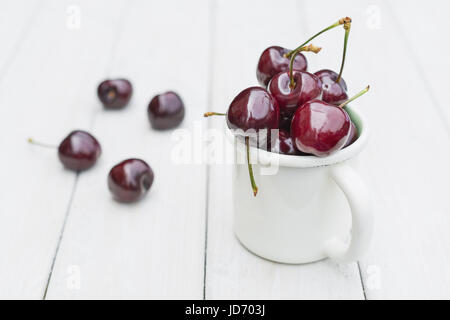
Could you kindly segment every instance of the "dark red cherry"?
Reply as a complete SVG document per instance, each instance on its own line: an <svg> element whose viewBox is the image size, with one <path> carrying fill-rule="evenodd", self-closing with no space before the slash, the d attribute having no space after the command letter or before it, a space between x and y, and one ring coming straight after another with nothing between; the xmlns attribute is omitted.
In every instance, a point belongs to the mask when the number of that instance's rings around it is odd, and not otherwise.
<svg viewBox="0 0 450 320"><path fill-rule="evenodd" d="M183 120L185 115L185 108L183 102L179 96L179 95L172 91L169 91L162 94L157 95L153 97L149 104L148 109L148 117L151 125L154 129L158 130L162 130L171 129L178 126Z"/></svg>
<svg viewBox="0 0 450 320"><path fill-rule="evenodd" d="M345 145L344 144L344 148L350 145L356 141L358 137L358 130L352 120L350 126L350 131L348 139Z"/></svg>
<svg viewBox="0 0 450 320"><path fill-rule="evenodd" d="M288 155L298 155L303 154L299 151L298 151L294 144L293 140L288 132L284 130L279 130L279 135L273 140L275 141L271 141L271 152L283 154Z"/></svg>
<svg viewBox="0 0 450 320"><path fill-rule="evenodd" d="M322 89L322 99L323 101L331 104L338 105L348 99L347 90L347 86L343 78L341 77L340 81L336 83L337 77L338 79L338 75L335 71L325 69L315 72L315 75L319 78L319 83Z"/></svg>
<svg viewBox="0 0 450 320"><path fill-rule="evenodd" d="M253 130L257 132L260 130L265 129L269 130L278 128L279 122L279 109L277 101L264 89L260 87L250 87L239 93L230 104L227 114L227 124L230 129L240 129L244 131Z"/></svg>
<svg viewBox="0 0 450 320"><path fill-rule="evenodd" d="M148 164L142 160L138 159L130 159L123 161L112 168L108 177L108 187L114 197L117 201L129 203L130 202L134 202L142 198L148 191L152 185L154 180L154 173Z"/></svg>
<svg viewBox="0 0 450 320"><path fill-rule="evenodd" d="M288 49L277 46L271 46L264 50L259 59L256 72L258 82L263 86L266 87L271 79L278 73L285 71L289 69L289 59L284 55L290 52ZM307 61L304 55L300 53L295 58L293 66L293 70L306 71L307 69Z"/></svg>
<svg viewBox="0 0 450 320"><path fill-rule="evenodd" d="M132 86L129 80L123 79L115 79L111 80L106 80L100 83L98 87L97 92L99 98L105 108L110 109L118 109L122 108L126 106L130 100L132 95Z"/></svg>
<svg viewBox="0 0 450 320"><path fill-rule="evenodd" d="M289 71L286 71L279 73L273 77L268 86L268 90L270 93L278 103L282 115L292 116L297 108L307 101L320 97L321 91L322 91L317 77L311 73L293 70L293 77L295 84L293 88L291 88Z"/></svg>
<svg viewBox="0 0 450 320"><path fill-rule="evenodd" d="M300 151L313 154L321 157L329 155L337 151L343 147L347 141L350 131L350 125L351 121L349 116L343 108L315 99L304 104L295 112L291 126L291 135L294 140L295 145Z"/></svg>
<svg viewBox="0 0 450 320"><path fill-rule="evenodd" d="M87 132L78 130L70 133L60 144L58 150L58 155L60 160L67 169L78 171L89 169L94 165L101 154L101 147L98 141L90 134Z"/></svg>
<svg viewBox="0 0 450 320"><path fill-rule="evenodd" d="M260 87L250 87L240 92L233 100L230 105L226 114L213 112L208 112L203 116L219 115L226 116L228 126L231 130L235 130L234 134L245 137L245 143L247 151L247 162L250 180L254 196L256 196L258 191L254 177L250 156L250 140L256 132L258 139L263 133L265 141L270 134L272 129L277 129L279 125L279 120L280 114L277 101L264 89ZM254 145L262 147L262 142L259 138ZM268 130L264 135L263 130Z"/></svg>

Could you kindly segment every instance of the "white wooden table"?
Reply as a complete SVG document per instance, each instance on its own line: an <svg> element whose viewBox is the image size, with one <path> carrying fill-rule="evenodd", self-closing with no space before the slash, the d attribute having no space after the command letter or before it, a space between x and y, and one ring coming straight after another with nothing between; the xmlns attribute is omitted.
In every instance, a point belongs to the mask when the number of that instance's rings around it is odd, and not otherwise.
<svg viewBox="0 0 450 320"><path fill-rule="evenodd" d="M252 1L208 0L175 1L112 0L1 0L0 5L0 169L0 298L65 299L103 298L167 298L218 299L223 298L314 299L450 298L450 204L448 183L450 179L450 110L448 103L449 42L446 33L450 26L447 2L434 0L424 2L410 1L256 0ZM170 88L179 92L185 101L188 113L182 128L194 131L199 124L211 127L218 126L220 121L202 119L201 114L207 110L225 111L230 101L241 89L256 84L255 69L257 59L264 48L274 44L292 47L335 20L346 15L353 17L350 45L344 77L352 93L371 83L372 91L357 104L369 120L373 135L368 148L361 154L358 169L372 190L376 220L375 236L369 254L358 263L343 266L329 261L297 266L272 263L254 256L240 246L233 234L230 195L230 166L201 164L174 165L170 160L173 142L171 132L156 132L150 129L146 116L147 102L155 94ZM134 205L120 205L112 200L106 187L106 176L112 165L128 157L139 157L148 161L155 170L156 179L148 198ZM79 128L91 131L101 142L104 154L95 168L79 175L64 170L53 151L30 146L25 141L30 136L56 145L70 130ZM95 93L98 82L106 77L128 77L134 83L135 93L129 108L119 112L105 112L100 106ZM317 58L308 55L311 70L327 67L337 70L340 62L343 32L335 29L313 43L324 48Z"/></svg>

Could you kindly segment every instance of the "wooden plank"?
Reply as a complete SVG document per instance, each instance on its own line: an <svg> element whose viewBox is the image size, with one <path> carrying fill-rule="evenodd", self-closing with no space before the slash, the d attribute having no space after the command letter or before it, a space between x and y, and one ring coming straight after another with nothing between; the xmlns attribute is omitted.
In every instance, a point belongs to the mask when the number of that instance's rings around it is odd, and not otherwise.
<svg viewBox="0 0 450 320"><path fill-rule="evenodd" d="M372 191L376 224L373 244L368 256L361 261L361 268L368 299L421 298L450 298L450 271L448 267L450 260L450 237L448 231L450 221L447 183L450 177L450 172L446 169L450 160L449 137L441 116L423 82L417 60L413 58L410 49L401 39L405 35L399 31L389 7L382 1L348 1L344 7L341 3L329 0L321 2L321 12L314 10L315 1L307 1L305 16L312 30L317 30L323 25L322 20L331 21L337 16L348 15L353 18L349 52L344 77L351 93L356 92L367 84L372 84L372 91L354 105L361 109L369 121L372 133L371 140L367 148L359 157L358 168ZM324 45L322 67L338 68L341 44L331 33L319 44ZM414 17L402 7L401 13L406 21L413 21ZM424 20L423 24L429 24L432 20ZM378 13L380 23L377 27L377 17ZM408 32L408 34L416 32L417 28ZM442 73L435 76L443 78Z"/></svg>
<svg viewBox="0 0 450 320"><path fill-rule="evenodd" d="M27 36L31 27L35 22L35 18L39 13L39 11L42 7L42 1L38 0L34 0L30 1L6 1L2 3L2 9L0 12L0 39L2 39L2 49L0 52L0 80L11 64L21 46L23 41Z"/></svg>
<svg viewBox="0 0 450 320"><path fill-rule="evenodd" d="M231 165L212 165L210 169L209 186L207 266L206 289L206 299L315 299L364 299L357 265L340 266L330 261L326 261L305 265L287 265L270 262L259 258L246 251L238 242L233 233L232 226L231 181ZM214 56L211 100L209 104L211 110L225 111L234 96L244 88L257 84L255 74L256 63L262 50L271 45L280 45L293 48L314 30L306 27L304 9L301 3L297 1L286 0L277 2L267 1L257 1L241 2L233 1L219 1L215 10L216 32L214 38ZM211 128L221 129L224 123L219 119L210 119ZM316 20L323 25L331 21L321 18Z"/></svg>
<svg viewBox="0 0 450 320"><path fill-rule="evenodd" d="M2 222L0 226L0 251L3 257L0 262L0 298L42 298L46 285L52 261L75 180L75 174L64 170L58 160L55 151L42 149L28 145L25 140L31 135L40 140L56 144L73 128L87 128L90 118L97 106L91 103L96 83L104 71L106 60L98 58L108 56L114 34L109 27L120 14L120 6L110 1L84 1L79 3L83 10L81 29L67 29L66 24L66 11L72 1L43 1L41 8L36 12L32 2L29 7L22 2L10 1L7 6L13 10L6 13L6 25L1 24L1 30L10 30L19 43L10 40L6 41L14 54L5 60L9 64L4 73L0 88L0 146L9 151L0 158L2 184L0 186L0 211ZM34 21L29 27L20 26L17 10L23 10L23 17L30 19L29 9ZM16 28L28 28L27 34L16 32ZM109 15L101 15L106 5L109 10Z"/></svg>
<svg viewBox="0 0 450 320"><path fill-rule="evenodd" d="M173 148L180 143L174 140L174 131L158 132L150 129L146 113L147 104L153 95L169 89L179 92L186 105L186 118L180 128L191 134L195 134L196 126L206 108L207 89L208 33L208 1L203 0L194 2L170 1L138 1L130 4L126 20L122 21L124 28L119 37L107 76L120 76L129 78L134 84L134 96L130 105L124 110L116 112L98 112L94 124L95 132L103 145L103 157L97 168L80 177L48 292L47 298L128 298L182 298L201 299L203 294L204 235L206 169L204 165L194 163L176 164L171 157ZM155 171L155 181L149 194L143 201L132 205L122 205L112 200L105 181L109 170L115 163L130 157L138 157L147 161ZM94 96L89 96L89 105L99 104ZM72 281L79 276L79 286Z"/></svg>
<svg viewBox="0 0 450 320"><path fill-rule="evenodd" d="M411 3L404 0L392 2L385 1L386 7L391 14L387 17L392 21L396 31L400 34L399 43L408 48L408 55L413 62L416 68L419 77L422 82L423 90L429 94L431 104L435 107L442 117L442 120L450 133L450 111L447 106L447 80L444 72L450 70L450 62L447 56L450 47L450 43L446 38L444 34L450 27L450 22L448 18L448 3L434 0L429 2L417 2Z"/></svg>

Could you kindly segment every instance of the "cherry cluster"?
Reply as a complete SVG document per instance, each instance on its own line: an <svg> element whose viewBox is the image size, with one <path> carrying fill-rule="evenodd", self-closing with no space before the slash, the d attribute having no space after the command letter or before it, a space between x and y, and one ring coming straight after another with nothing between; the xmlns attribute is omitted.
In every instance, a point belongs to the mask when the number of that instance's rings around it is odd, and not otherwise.
<svg viewBox="0 0 450 320"><path fill-rule="evenodd" d="M120 162L111 169L108 176L108 186L114 198L121 202L134 202L142 198L152 186L154 179L154 173L152 169L145 161L140 159L131 158ZM60 144L58 148L58 157L64 167L70 170L80 172L89 169L94 166L101 155L102 151L100 144L96 138L88 132L80 130L74 130ZM179 95L172 91L153 96L148 106L147 111L149 122L154 130L165 130L175 128L183 121L185 113L184 105ZM133 91L131 82L126 79L114 79L101 82L97 89L97 95L105 109L114 110L123 109L130 102ZM45 144L29 139L30 143L46 147L55 148L54 146Z"/></svg>
<svg viewBox="0 0 450 320"><path fill-rule="evenodd" d="M277 46L270 46L262 52L257 65L256 74L260 87L249 87L240 92L232 101L226 113L207 112L204 116L217 115L226 115L227 126L237 135L245 140L248 155L247 159L252 187L255 196L257 191L249 156L249 149L251 144L269 151L292 156L314 156L323 157L328 156L353 143L358 138L358 130L345 109L347 104L368 91L369 86L350 99L347 94L347 86L342 76L344 66L351 21L350 17L345 17L311 37L294 50L290 50ZM318 53L321 48L308 43L321 34L341 25L345 31L343 56L339 73L326 69L320 70L314 73L307 72L308 62L302 52L309 52Z"/></svg>

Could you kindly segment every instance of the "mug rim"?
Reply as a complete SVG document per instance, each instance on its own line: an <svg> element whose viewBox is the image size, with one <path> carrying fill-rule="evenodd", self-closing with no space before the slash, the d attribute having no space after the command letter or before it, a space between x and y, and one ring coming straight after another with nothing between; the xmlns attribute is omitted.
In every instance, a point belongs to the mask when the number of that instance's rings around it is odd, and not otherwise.
<svg viewBox="0 0 450 320"><path fill-rule="evenodd" d="M359 133L358 139L353 143L345 148L325 157L319 157L312 155L306 156L298 155L298 156L279 154L260 149L251 145L250 150L252 159L256 159L256 163L265 166L274 164L285 167L289 167L310 168L328 166L334 165L343 162L352 158L359 154L365 146L369 137L369 129L366 121L363 115L348 105L345 108L352 120L354 121ZM245 143L241 140L236 138L225 122L226 135L237 143L242 145Z"/></svg>

